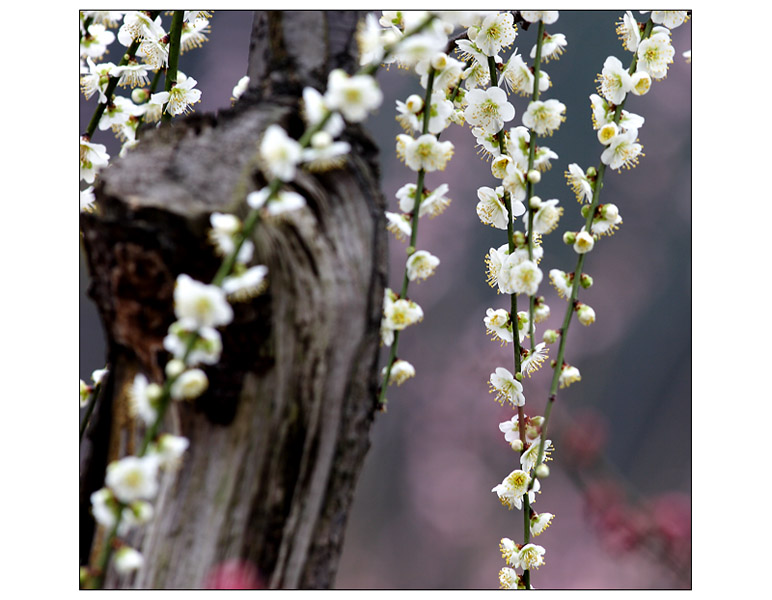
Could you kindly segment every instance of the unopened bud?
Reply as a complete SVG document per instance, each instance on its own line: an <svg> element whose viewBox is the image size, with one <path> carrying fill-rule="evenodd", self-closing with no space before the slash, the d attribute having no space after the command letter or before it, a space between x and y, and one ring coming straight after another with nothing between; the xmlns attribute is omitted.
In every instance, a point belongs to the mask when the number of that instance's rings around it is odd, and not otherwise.
<svg viewBox="0 0 772 600"><path fill-rule="evenodd" d="M542 202L540 197L538 196L532 196L529 202L529 205L531 209L538 210L541 206Z"/></svg>
<svg viewBox="0 0 772 600"><path fill-rule="evenodd" d="M577 309L577 316L580 323L586 326L591 325L595 320L595 313L593 309L589 305L580 303Z"/></svg>
<svg viewBox="0 0 772 600"><path fill-rule="evenodd" d="M515 247L523 247L527 245L527 240L525 234L521 231L515 231L513 235L513 239Z"/></svg>
<svg viewBox="0 0 772 600"><path fill-rule="evenodd" d="M515 451L520 453L523 449L523 442L519 438L514 440L510 443L511 448Z"/></svg>
<svg viewBox="0 0 772 600"><path fill-rule="evenodd" d="M597 175L597 170L592 166L588 168L586 172L586 176L591 179L594 179Z"/></svg>
<svg viewBox="0 0 772 600"><path fill-rule="evenodd" d="M413 245L409 246L408 246L406 250L407 254L410 256L416 252L416 250L415 246L411 246Z"/></svg>
<svg viewBox="0 0 772 600"><path fill-rule="evenodd" d="M540 182L541 178L541 173L537 170L533 169L528 172L527 177L528 181L533 184L536 184Z"/></svg>
<svg viewBox="0 0 772 600"><path fill-rule="evenodd" d="M144 88L135 88L131 93L131 98L134 103L139 105L144 103L148 101L150 97L149 90Z"/></svg>
<svg viewBox="0 0 772 600"><path fill-rule="evenodd" d="M146 393L147 397L151 402L155 402L159 400L162 396L163 392L161 386L156 383L150 383L146 389Z"/></svg>
<svg viewBox="0 0 772 600"><path fill-rule="evenodd" d="M166 364L165 371L166 375L170 378L174 378L178 377L181 373L185 371L185 365L182 360L176 359L172 359Z"/></svg>
<svg viewBox="0 0 772 600"><path fill-rule="evenodd" d="M564 233L563 238L563 242L567 245L573 245L576 241L576 234L577 233L568 231Z"/></svg>
<svg viewBox="0 0 772 600"><path fill-rule="evenodd" d="M590 276L584 273L583 272L580 278L580 285L585 289L589 289L593 284L593 278Z"/></svg>
<svg viewBox="0 0 772 600"><path fill-rule="evenodd" d="M581 213L582 217L586 219L590 213L591 207L591 206L586 204L581 207Z"/></svg>
<svg viewBox="0 0 772 600"><path fill-rule="evenodd" d="M312 135L310 142L312 147L316 149L322 149L327 148L333 143L333 139L330 133L326 131L322 130L317 132Z"/></svg>
<svg viewBox="0 0 772 600"><path fill-rule="evenodd" d="M514 377L517 381L521 381L523 380L523 376L522 373L518 372L516 373L515 373Z"/></svg>
<svg viewBox="0 0 772 600"><path fill-rule="evenodd" d="M536 476L541 479L544 479L548 477L550 472L549 467L545 463L541 463L536 467L535 472Z"/></svg>
<svg viewBox="0 0 772 600"><path fill-rule="evenodd" d="M618 207L614 204L609 204L602 205L601 214L605 220L614 222L619 216L619 211Z"/></svg>
<svg viewBox="0 0 772 600"><path fill-rule="evenodd" d="M552 344L556 342L559 336L557 332L553 329L549 329L544 332L543 337L543 341L548 344Z"/></svg>

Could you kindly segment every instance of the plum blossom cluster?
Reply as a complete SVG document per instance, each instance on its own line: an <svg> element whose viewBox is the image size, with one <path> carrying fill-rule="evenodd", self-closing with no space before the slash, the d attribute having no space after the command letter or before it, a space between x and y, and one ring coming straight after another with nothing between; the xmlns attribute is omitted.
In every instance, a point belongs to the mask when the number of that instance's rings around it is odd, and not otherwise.
<svg viewBox="0 0 772 600"><path fill-rule="evenodd" d="M137 132L142 122L158 122L164 113L171 115L187 114L201 98L201 91L196 88L197 81L178 70L173 74L166 72L169 67L171 36L179 35L179 54L201 46L209 37L211 13L204 11L180 11L179 28L167 31L159 11L80 11L80 88L86 100L96 97L97 107L88 129L80 138L80 178L87 186L81 193L81 210L93 209L93 184L98 171L108 164L110 158L105 145L91 141L95 131L110 131L122 143L120 153L122 155L137 144ZM163 73L172 78L168 90L154 92ZM107 60L115 41L121 52L117 63ZM118 93L118 88L125 90L125 94Z"/></svg>
<svg viewBox="0 0 772 600"><path fill-rule="evenodd" d="M558 11L496 11L473 14L465 24L467 34L456 42L458 52L466 64L463 74L464 92L462 101L463 119L470 127L481 156L491 164L491 174L498 182L477 188L476 213L482 224L507 232L506 243L490 248L485 260L488 285L508 298L507 307L487 309L483 322L492 339L504 345L513 343L513 369L498 366L489 377L490 390L500 404L516 410L517 414L499 426L507 442L519 455L519 466L492 489L504 506L524 511L533 524L525 533L522 545L503 537L500 548L507 565L498 573L501 587L530 588L530 571L543 565L545 549L530 542L530 537L541 534L554 516L548 512L538 516L531 508L541 487L539 479L547 476L546 467L534 472L541 439L541 417L529 417L523 412L527 400L522 379L538 370L548 357L545 342L535 343L535 325L549 318L550 310L538 289L544 277L539 265L543 256L542 239L557 228L563 212L558 199L542 199L533 191L558 154L537 142L538 138L551 136L565 120L565 105L557 99L543 99L539 96L550 88L551 82L541 63L560 58L568 45L564 34L544 30L558 20ZM537 28L536 42L527 57L514 49L508 57L503 54L518 39L517 21ZM529 97L528 103L516 124L517 110L509 98L509 93ZM527 299L525 310L518 310L518 295Z"/></svg>
<svg viewBox="0 0 772 600"><path fill-rule="evenodd" d="M422 282L434 274L441 260L427 250L419 250L416 245L419 220L424 217L432 218L442 213L451 202L448 184L441 183L431 188L426 184L426 174L444 170L453 155L454 147L450 141L440 141L441 134L453 123L464 123L458 97L465 64L446 53L449 37L457 25L458 13L438 13L427 27L404 44L386 61L416 74L424 94L412 94L403 100L396 100L397 121L404 131L396 136L396 154L416 176L416 182L405 183L395 192L399 211L386 211L387 229L400 240L409 240L403 282L399 294L388 287L385 291L381 324L381 341L390 348L389 360L382 372L383 380L379 402L381 409L385 409L385 392L389 384L400 384L415 374L415 368L407 361L396 357L400 331L424 318L421 307L407 296L409 282ZM370 13L359 32L358 37L362 60L375 56L383 59L378 49L383 40L401 39L404 32L427 20L427 13L420 11L383 11L379 19Z"/></svg>
<svg viewBox="0 0 772 600"><path fill-rule="evenodd" d="M343 133L346 123L359 123L381 105L382 93L372 75L377 65L370 64L352 76L337 68L329 74L327 88L323 93L310 87L303 90L301 112L307 127L302 137L295 141L279 123L269 124L259 141L256 160L268 184L247 194L245 201L251 211L243 222L234 214L211 213L208 237L215 253L223 258L221 267L211 283L204 283L184 273L177 277L174 292L175 319L162 343L170 358L164 367L165 381L151 382L142 372L135 376L130 391L130 413L145 429L144 443L138 456L128 455L109 464L104 487L92 494L92 512L96 521L110 532L102 565L80 570L84 587L100 587L111 552L115 547L113 565L118 573L127 573L142 567L142 555L120 540L131 528L148 523L153 517L152 501L159 491L159 475L162 470L177 468L190 442L180 435L157 434L170 403L194 400L206 392L210 384L205 369L219 362L224 350L220 330L232 322L234 314L232 303L250 300L266 289L268 270L265 265L254 265L253 232L258 221L283 219L306 206L306 198L288 187L301 168L315 173L342 166L350 149L349 143L335 140ZM421 318L420 306L395 298L387 314L396 331ZM410 269L411 278L426 278L434 266L431 255L415 253ZM409 364L396 363L392 376L399 382L412 375ZM249 78L242 78L233 91L234 100L249 86ZM397 49L413 35L405 33L394 42ZM381 56L386 59L395 48L386 46ZM168 107L175 99L169 95L161 102ZM92 391L81 383L81 398Z"/></svg>

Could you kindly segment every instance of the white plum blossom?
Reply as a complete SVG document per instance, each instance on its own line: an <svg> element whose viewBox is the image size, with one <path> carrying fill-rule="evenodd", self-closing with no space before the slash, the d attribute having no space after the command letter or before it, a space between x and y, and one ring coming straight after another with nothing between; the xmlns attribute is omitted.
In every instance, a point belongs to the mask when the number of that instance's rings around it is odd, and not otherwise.
<svg viewBox="0 0 772 600"><path fill-rule="evenodd" d="M542 273L534 261L528 260L519 260L517 255L513 253L509 255L502 265L498 278L498 284L501 291L506 294L519 294L523 293L530 296L535 295L538 289L538 286L542 279Z"/></svg>
<svg viewBox="0 0 772 600"><path fill-rule="evenodd" d="M512 325L510 321L509 313L503 309L496 309L488 308L484 320L487 332L491 335L493 340L497 339L504 343L508 343L513 341Z"/></svg>
<svg viewBox="0 0 772 600"><path fill-rule="evenodd" d="M448 141L439 142L435 135L426 133L415 139L403 133L397 136L397 154L405 163L408 167L415 171L423 170L429 172L444 169L448 161L452 157L454 150L453 144Z"/></svg>
<svg viewBox="0 0 772 600"><path fill-rule="evenodd" d="M163 341L164 349L177 359L182 359L187 354L186 364L190 366L201 364L213 365L219 361L222 350L221 336L217 330L211 327L201 327L196 331L189 330L181 326L179 322L175 322L170 325L168 332ZM188 351L190 340L192 335L196 335L196 339Z"/></svg>
<svg viewBox="0 0 772 600"><path fill-rule="evenodd" d="M523 497L527 492L530 504L535 502L535 494L540 490L540 484L538 479L534 480L532 489L527 491L531 480L530 476L523 470L518 469L511 472L501 483L494 487L491 491L496 493L501 503L509 509L515 508L522 509L523 503Z"/></svg>
<svg viewBox="0 0 772 600"><path fill-rule="evenodd" d="M612 235L622 222L622 219L617 206L613 203L599 205L599 211L593 219L590 230L593 235Z"/></svg>
<svg viewBox="0 0 772 600"><path fill-rule="evenodd" d="M208 41L207 33L209 33L209 19L200 17L183 22L180 43L180 55L195 48L200 48L204 42Z"/></svg>
<svg viewBox="0 0 772 600"><path fill-rule="evenodd" d="M520 549L518 557L518 566L524 570L532 570L537 569L544 564L544 559L545 549L541 546L530 543L524 546Z"/></svg>
<svg viewBox="0 0 772 600"><path fill-rule="evenodd" d="M496 392L496 401L503 405L505 400L515 407L525 405L525 399L522 384L516 380L510 371L502 367L498 367L490 376L489 384L491 393Z"/></svg>
<svg viewBox="0 0 772 600"><path fill-rule="evenodd" d="M325 115L330 112L325 103L324 96L314 88L309 87L305 87L302 93L303 105L302 114L307 126L311 127L315 126L322 121ZM323 127L323 131L327 132L334 138L340 135L343 131L345 127L345 123L339 113L332 113Z"/></svg>
<svg viewBox="0 0 772 600"><path fill-rule="evenodd" d="M232 254L235 249L236 243L234 237L241 232L241 222L239 218L232 214L215 212L210 215L210 222L211 228L208 233L209 238L215 247L217 254L224 257ZM236 260L242 263L246 263L251 260L254 248L254 244L249 240L244 240L237 256Z"/></svg>
<svg viewBox="0 0 772 600"><path fill-rule="evenodd" d="M570 298L573 284L573 274L570 276L563 271L556 269L551 269L549 273L550 281L557 291L560 297L566 299Z"/></svg>
<svg viewBox="0 0 772 600"><path fill-rule="evenodd" d="M529 473L536 465L536 462L538 458L539 447L541 442L541 436L537 436L529 442L529 446L527 450L521 454L520 461L522 469ZM543 461L551 460L550 454L552 445L551 440L545 440L544 452L543 457Z"/></svg>
<svg viewBox="0 0 772 600"><path fill-rule="evenodd" d="M153 454L158 457L160 466L167 469L175 469L180 466L182 457L189 446L189 440L184 437L165 433L160 436L157 442L152 446Z"/></svg>
<svg viewBox="0 0 772 600"><path fill-rule="evenodd" d="M624 168L628 169L636 165L642 153L643 146L637 142L637 129L628 129L611 139L608 146L601 155L601 161L613 169L618 170Z"/></svg>
<svg viewBox="0 0 772 600"><path fill-rule="evenodd" d="M265 131L260 142L259 152L267 175L278 178L286 182L294 179L297 165L301 161L302 151L300 144L289 136L281 126L272 123Z"/></svg>
<svg viewBox="0 0 772 600"><path fill-rule="evenodd" d="M88 28L87 33L80 38L80 55L83 57L98 58L105 54L107 48L115 39L115 34L100 23L92 23Z"/></svg>
<svg viewBox="0 0 772 600"><path fill-rule="evenodd" d="M591 204L594 192L593 185L588 177L578 164L572 163L568 165L568 170L564 173L568 184L576 196L577 200L581 203L587 202Z"/></svg>
<svg viewBox="0 0 772 600"><path fill-rule="evenodd" d="M541 21L545 24L551 24L557 21L559 17L559 11L535 11L530 10L526 11L520 11L521 16L528 22L533 23Z"/></svg>
<svg viewBox="0 0 772 600"><path fill-rule="evenodd" d="M397 299L390 302L384 308L384 315L387 327L395 331L399 331L422 320L424 315L420 306L416 303L407 299Z"/></svg>
<svg viewBox="0 0 772 600"><path fill-rule="evenodd" d="M625 49L631 52L636 52L641 39L641 30L631 11L627 10L617 25L616 31Z"/></svg>
<svg viewBox="0 0 772 600"><path fill-rule="evenodd" d="M545 33L545 35L542 43L541 58L544 62L549 62L549 60L559 58L563 53L567 44L566 36L562 33L550 34ZM531 50L530 57L535 60L537 46L535 44Z"/></svg>
<svg viewBox="0 0 772 600"><path fill-rule="evenodd" d="M145 375L138 373L135 377L129 390L129 410L131 415L135 418L139 418L147 425L152 425L158 417L159 402L161 395L161 389L159 385L154 383L150 383Z"/></svg>
<svg viewBox="0 0 772 600"><path fill-rule="evenodd" d="M532 512L530 523L531 536L539 536L548 528L554 518L555 515L549 512L539 513Z"/></svg>
<svg viewBox="0 0 772 600"><path fill-rule="evenodd" d="M192 110L191 106L200 101L201 95L201 91L195 88L197 81L191 77L181 78L174 84L169 92L159 92L152 95L149 104L167 106L163 111L173 115L177 115L186 114Z"/></svg>
<svg viewBox="0 0 772 600"><path fill-rule="evenodd" d="M110 75L114 77L119 77L118 85L123 87L128 86L134 88L145 85L149 85L150 82L148 73L149 69L147 65L138 63L134 58L127 65L115 66L110 70Z"/></svg>
<svg viewBox="0 0 772 600"><path fill-rule="evenodd" d="M106 486L110 489L117 499L124 503L128 503L138 500L150 500L155 496L158 490L158 483L157 478L159 466L159 459L151 454L143 457L130 456L111 462L108 466L105 480Z"/></svg>
<svg viewBox="0 0 772 600"><path fill-rule="evenodd" d="M663 25L671 30L683 24L688 17L688 11L652 11L651 16L652 23Z"/></svg>
<svg viewBox="0 0 772 600"><path fill-rule="evenodd" d="M631 77L627 70L623 66L620 60L613 56L609 56L604 63L603 69L597 80L599 84L598 91L607 101L615 105L619 104L624 100L627 93L631 91L632 87L632 82Z"/></svg>
<svg viewBox="0 0 772 600"><path fill-rule="evenodd" d="M232 90L232 100L234 101L239 99L248 88L250 81L250 77L245 75L246 76L241 77L237 83Z"/></svg>
<svg viewBox="0 0 772 600"><path fill-rule="evenodd" d="M346 120L353 123L363 121L368 114L379 107L383 99L383 95L374 78L368 75L358 75L350 76L341 69L333 69L328 76L328 84L324 99L326 105L329 110L340 112Z"/></svg>
<svg viewBox="0 0 772 600"><path fill-rule="evenodd" d="M346 142L341 141L335 142L330 134L326 131L318 131L311 136L310 147L302 149L301 159L306 169L312 172L322 172L341 167L345 163L346 157L352 147Z"/></svg>
<svg viewBox="0 0 772 600"><path fill-rule="evenodd" d="M501 185L495 189L485 186L481 186L477 191L478 201L476 208L476 212L482 223L487 224L499 229L506 230L509 222L509 214L502 200L504 189ZM514 216L519 216L525 212L525 207L522 203L513 200L511 204Z"/></svg>
<svg viewBox="0 0 772 600"><path fill-rule="evenodd" d="M204 327L217 327L229 324L233 317L233 310L227 301L223 290L214 285L206 284L196 281L186 274L180 274L177 279L174 291L174 309L181 327L194 330Z"/></svg>
<svg viewBox="0 0 772 600"><path fill-rule="evenodd" d="M116 550L113 557L113 565L118 574L125 575L141 568L144 563L143 556L135 549L128 546L122 546Z"/></svg>
<svg viewBox="0 0 772 600"><path fill-rule="evenodd" d="M533 350L526 350L527 354L521 361L521 373L525 374L529 376L539 368L547 357L549 350L544 342L540 342L535 346ZM536 322L536 315L534 319Z"/></svg>
<svg viewBox="0 0 772 600"><path fill-rule="evenodd" d="M531 101L523 117L523 124L540 136L551 136L560 126L565 119L563 115L566 109L565 105L556 99L549 99L545 101Z"/></svg>
<svg viewBox="0 0 772 600"><path fill-rule="evenodd" d="M637 68L649 73L653 79L663 79L667 74L668 66L672 63L675 52L671 44L669 33L664 32L654 33L648 38L642 41L639 45L637 51L638 61Z"/></svg>
<svg viewBox="0 0 772 600"><path fill-rule="evenodd" d="M641 96L646 94L650 89L652 82L652 78L650 74L643 70L639 70L631 76L632 84L632 88L631 90L634 95Z"/></svg>
<svg viewBox="0 0 772 600"><path fill-rule="evenodd" d="M576 310L578 319L581 324L587 326L595 322L596 316L594 311L591 306L583 303L579 303Z"/></svg>
<svg viewBox="0 0 772 600"><path fill-rule="evenodd" d="M576 234L573 246L575 252L582 254L589 252L593 249L595 241L593 235L587 232L583 226L582 230Z"/></svg>
<svg viewBox="0 0 772 600"><path fill-rule="evenodd" d="M105 93L112 72L115 68L114 64L110 62L105 63L95 64L91 57L87 57L86 60L88 67L88 72L81 74L80 81L81 90L86 99L90 99L93 94L98 93L99 97L99 103L106 103L108 99Z"/></svg>
<svg viewBox="0 0 772 600"><path fill-rule="evenodd" d="M414 252L407 260L406 269L409 281L420 281L426 279L434 274L436 268L440 262L439 258L424 250Z"/></svg>
<svg viewBox="0 0 772 600"><path fill-rule="evenodd" d="M579 369L573 366L569 365L564 365L561 370L559 378L560 389L570 386L571 384L581 380L581 375Z"/></svg>
<svg viewBox="0 0 772 600"><path fill-rule="evenodd" d="M415 368L408 362L399 358L393 363L389 377L389 385L395 384L400 385L406 380L415 376ZM382 368L382 375L385 376L387 371L387 367Z"/></svg>
<svg viewBox="0 0 772 600"><path fill-rule="evenodd" d="M484 55L492 57L496 56L502 49L510 46L514 41L517 34L514 24L514 18L511 12L506 11L486 16L478 29L474 28L469 28L469 36Z"/></svg>
<svg viewBox="0 0 772 600"><path fill-rule="evenodd" d="M90 142L85 136L81 136L79 144L80 172L80 179L90 184L94 183L95 176L98 170L102 167L107 165L110 157L104 145Z"/></svg>
<svg viewBox="0 0 772 600"><path fill-rule="evenodd" d="M519 574L513 569L509 567L503 567L499 572L499 579L500 589L526 589ZM530 589L534 589L532 585Z"/></svg>
<svg viewBox="0 0 772 600"><path fill-rule="evenodd" d="M549 234L557 227L559 220L563 213L563 208L558 206L559 200L553 199L544 201L535 196L531 200L531 208L533 212L533 232L539 234ZM526 225L528 221L527 215L524 215L523 220ZM539 201L534 202L535 198Z"/></svg>
<svg viewBox="0 0 772 600"><path fill-rule="evenodd" d="M229 300L236 301L246 301L262 293L267 288L267 283L268 267L264 265L255 265L243 271L232 274L224 278L222 284L222 288Z"/></svg>
<svg viewBox="0 0 772 600"><path fill-rule="evenodd" d="M161 16L159 16L154 20L146 13L142 11L128 11L123 18L123 23L118 32L118 41L124 46L128 47L137 39L146 39L159 40L167 35L162 26Z"/></svg>
<svg viewBox="0 0 772 600"><path fill-rule="evenodd" d="M467 92L466 97L468 104L464 112L465 119L470 125L482 127L488 134L494 134L500 131L506 122L511 121L515 115L515 107L508 102L506 92L499 87L492 87L485 90L474 89Z"/></svg>
<svg viewBox="0 0 772 600"><path fill-rule="evenodd" d="M387 230L394 234L400 241L410 237L412 232L410 219L407 215L386 211L385 215L387 219Z"/></svg>

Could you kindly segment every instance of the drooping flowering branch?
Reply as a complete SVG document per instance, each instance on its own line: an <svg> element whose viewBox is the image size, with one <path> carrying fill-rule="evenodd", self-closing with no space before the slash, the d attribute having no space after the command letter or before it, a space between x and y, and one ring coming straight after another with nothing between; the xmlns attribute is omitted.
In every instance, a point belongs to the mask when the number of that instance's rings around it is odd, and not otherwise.
<svg viewBox="0 0 772 600"><path fill-rule="evenodd" d="M193 400L208 388L208 379L200 365L212 365L219 361L223 345L217 328L228 326L233 317L232 302L247 300L262 292L266 286L267 269L264 265L247 266L252 260L254 246L250 239L260 219L284 218L287 213L305 207L305 199L298 193L283 188L301 167L314 171L324 170L341 165L350 148L347 143L333 141L344 129L344 120L358 123L381 104L382 94L371 75L379 64L369 64L352 77L337 69L329 75L327 92L323 95L309 87L304 90L303 97L307 130L296 142L277 124L269 125L260 141L257 159L269 183L266 187L249 193L245 199L251 210L243 224L235 215L212 213L210 238L217 252L225 258L210 285L197 281L184 273L178 276L174 292L174 311L177 319L170 327L163 344L171 357L165 367L165 378L162 384L151 382L141 373L135 377L130 394L132 415L145 424L145 434L137 456L128 455L109 464L104 487L91 495L93 516L107 531L95 564L81 569L81 586L101 589L111 557L117 573L126 573L142 567L142 555L117 539L132 527L147 523L154 514L150 502L158 492L158 477L160 469L176 469L189 443L185 437L159 433L166 414L173 401ZM428 15L421 23L379 52L381 59L387 57L406 40L430 24L435 17Z"/></svg>

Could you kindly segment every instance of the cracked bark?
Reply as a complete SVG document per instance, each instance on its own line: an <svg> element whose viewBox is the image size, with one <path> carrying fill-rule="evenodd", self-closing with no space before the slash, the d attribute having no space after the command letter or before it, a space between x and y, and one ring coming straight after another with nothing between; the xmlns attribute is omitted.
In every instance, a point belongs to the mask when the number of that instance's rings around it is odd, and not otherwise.
<svg viewBox="0 0 772 600"><path fill-rule="evenodd" d="M235 304L235 321L224 330L222 362L207 369L211 388L193 404L175 404L163 428L189 437L190 445L179 472L165 476L152 524L126 538L146 556L144 569L127 579L108 571L106 587L143 588L199 588L211 567L234 557L252 562L259 570L266 588L329 588L333 584L354 489L367 449L376 404L380 314L386 275L386 240L375 146L361 129L349 126L344 137L353 147L346 168L319 175L300 173L291 186L305 196L309 206L281 222L261 222L254 233L255 262L269 266L269 292L247 303ZM127 413L127 389L137 371L159 381L166 360L161 341L173 320L172 289L179 272L210 282L219 264L206 237L209 214L215 210L243 215L245 194L266 184L253 158L261 132L271 123L280 122L296 140L303 131L298 102L303 85L324 90L328 71L339 66L352 73L357 67L353 36L360 13L351 12L255 12L249 59L250 88L235 107L215 115L192 115L156 129L145 130L140 146L102 172L96 190L99 212L82 215L83 244L91 274L90 295L98 307L106 332L111 372L97 413L87 431L88 443L81 461L81 565L100 547L101 536L88 515L88 495L103 485L106 462L129 452L140 436Z"/></svg>

